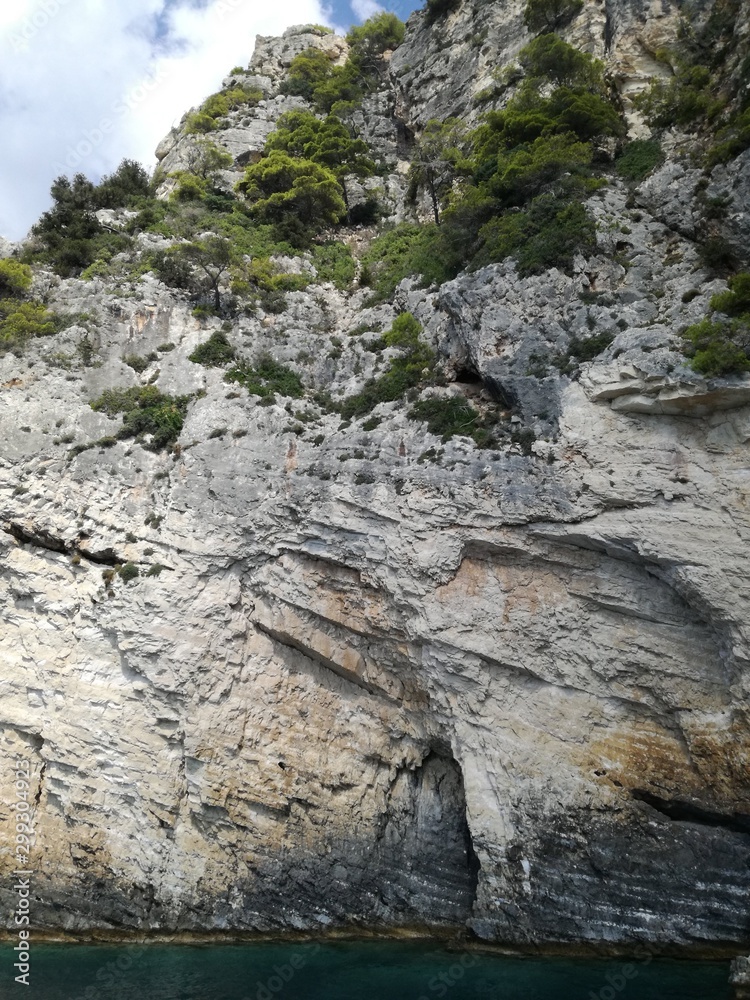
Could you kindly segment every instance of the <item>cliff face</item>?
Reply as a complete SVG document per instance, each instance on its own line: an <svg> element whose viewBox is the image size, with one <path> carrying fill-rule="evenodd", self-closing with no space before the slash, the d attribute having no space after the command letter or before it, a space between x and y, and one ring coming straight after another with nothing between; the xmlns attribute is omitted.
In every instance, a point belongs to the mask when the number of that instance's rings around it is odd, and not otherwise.
<svg viewBox="0 0 750 1000"><path fill-rule="evenodd" d="M94 281L36 278L55 308L97 316L94 367L76 362L79 327L0 359L1 598L0 743L4 759L0 825L10 824L12 758L30 758L37 797L34 918L39 925L68 928L319 928L335 925L465 924L483 938L506 941L747 942L750 808L748 800L750 377L706 380L687 367L676 331L706 315L709 297L726 286L703 270L686 215L670 203L677 161L670 160L631 197L617 179L590 198L599 246L573 270L521 279L511 263L495 264L427 291L404 281L393 305L366 306L367 293L319 285L291 294L286 312L242 317L227 334L238 351L265 351L335 397L350 393L376 370L370 343L405 308L418 317L447 374L443 396L459 394L504 412L506 445L480 450L465 436L443 442L394 403L380 404L377 424L347 426L311 399L263 405L187 357L222 322L194 318L185 297L146 274L126 295ZM403 201L404 142L431 116L464 113L492 61L510 63L524 41L520 5L462 6L438 32L415 15L382 91L364 104L363 130L391 150L392 175L376 180L396 219L411 211ZM178 449L166 456L124 440L67 457L65 445L114 435L119 423L87 405L106 388L149 384L174 395L205 392L191 403ZM568 31L622 68L623 92L648 68L646 38L665 30L675 12L621 3L589 4ZM295 98L278 97L277 86L292 56L315 43L346 53L341 39L294 30L281 40L261 40L249 72L267 95L255 114L216 136L243 166ZM539 364L591 329L615 336L610 346L575 378ZM731 200L725 217L741 236L748 161L742 157L712 175ZM159 150L175 171L191 139L177 132ZM120 359L130 353L159 356L139 376ZM128 584L110 570L131 561L141 576Z"/></svg>

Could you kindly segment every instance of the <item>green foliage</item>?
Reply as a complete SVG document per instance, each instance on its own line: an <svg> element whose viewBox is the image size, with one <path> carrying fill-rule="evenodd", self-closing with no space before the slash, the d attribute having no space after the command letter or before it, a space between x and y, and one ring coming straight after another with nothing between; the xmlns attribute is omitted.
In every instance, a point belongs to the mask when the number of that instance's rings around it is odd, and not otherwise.
<svg viewBox="0 0 750 1000"><path fill-rule="evenodd" d="M281 93L300 96L309 101L313 101L316 87L329 78L332 71L331 58L318 48L310 48L294 57L290 65L287 78L280 87Z"/></svg>
<svg viewBox="0 0 750 1000"><path fill-rule="evenodd" d="M550 194L544 194L533 200L527 209L502 215L485 224L480 231L481 245L472 263L474 268L510 257L517 259L519 273L523 275L542 273L553 266L570 272L576 253L592 253L596 248L595 224L580 202L567 200Z"/></svg>
<svg viewBox="0 0 750 1000"><path fill-rule="evenodd" d="M384 340L402 348L403 354L392 361L387 371L378 378L369 380L361 391L343 401L340 407L340 413L345 420L366 415L379 403L395 401L403 397L408 390L417 387L431 373L435 360L434 351L420 340L421 325L409 312L398 316L390 332L384 334Z"/></svg>
<svg viewBox="0 0 750 1000"><path fill-rule="evenodd" d="M485 190L497 199L504 206L516 206L524 204L566 174L573 178L591 164L592 152L590 145L579 141L570 132L559 135L543 136L526 145L510 150L502 150L497 155L495 173L486 181Z"/></svg>
<svg viewBox="0 0 750 1000"><path fill-rule="evenodd" d="M635 140L628 143L616 161L617 172L626 179L635 182L640 182L664 161L664 155L660 143L655 140Z"/></svg>
<svg viewBox="0 0 750 1000"><path fill-rule="evenodd" d="M691 365L694 370L709 377L737 374L750 370L750 272L742 272L729 279L729 290L712 296L709 306L720 316L712 319L707 318L691 326L684 332L685 352L691 359Z"/></svg>
<svg viewBox="0 0 750 1000"><path fill-rule="evenodd" d="M459 171L468 167L464 152L467 137L464 126L459 119L450 118L443 122L433 118L428 121L417 143L409 174L410 180L409 196L414 199L419 188L424 187L430 196L435 224L440 225L440 204L443 198L451 189L454 178Z"/></svg>
<svg viewBox="0 0 750 1000"><path fill-rule="evenodd" d="M603 64L589 55L578 50L554 34L542 34L524 47L519 54L519 62L530 78L549 81L559 86L593 86L601 88L603 77Z"/></svg>
<svg viewBox="0 0 750 1000"><path fill-rule="evenodd" d="M346 37L351 51L350 58L365 75L377 73L383 64L382 57L386 51L396 49L403 41L406 27L395 14L384 11L369 18L364 24L352 27Z"/></svg>
<svg viewBox="0 0 750 1000"><path fill-rule="evenodd" d="M300 378L294 371L276 361L269 355L264 355L252 366L241 364L229 370L224 377L226 381L242 385L250 394L271 400L276 394L293 398L301 398L304 393L304 387Z"/></svg>
<svg viewBox="0 0 750 1000"><path fill-rule="evenodd" d="M717 164L729 162L750 146L750 106L742 110L732 114L727 122L717 133L716 137L717 141L709 150L707 156L707 166L712 167Z"/></svg>
<svg viewBox="0 0 750 1000"><path fill-rule="evenodd" d="M743 317L750 323L750 272L741 272L728 280L729 290L715 295L711 298L710 303L711 308L728 316L737 317Z"/></svg>
<svg viewBox="0 0 750 1000"><path fill-rule="evenodd" d="M571 21L583 9L583 0L528 0L524 12L524 22L530 31L536 33L556 31Z"/></svg>
<svg viewBox="0 0 750 1000"><path fill-rule="evenodd" d="M148 173L141 164L129 159L124 159L113 174L104 177L96 188L94 194L94 200L97 208L132 208L139 207L142 199L150 197L150 181Z"/></svg>
<svg viewBox="0 0 750 1000"><path fill-rule="evenodd" d="M193 135L204 134L216 130L219 126L217 120L210 115L202 111L189 112L184 124L183 131L189 135Z"/></svg>
<svg viewBox="0 0 750 1000"><path fill-rule="evenodd" d="M368 176L374 172L376 166L368 156L369 148L364 141L353 136L349 128L335 115L329 115L323 120L306 111L290 111L280 117L277 130L269 136L265 149L267 154L277 150L297 158L311 161L328 168L339 178L352 173L362 176Z"/></svg>
<svg viewBox="0 0 750 1000"><path fill-rule="evenodd" d="M147 369L152 362L158 360L158 356L155 352L151 352L146 356L142 356L134 354L125 355L122 359L124 363L140 374Z"/></svg>
<svg viewBox="0 0 750 1000"><path fill-rule="evenodd" d="M691 359L691 367L696 371L708 377L716 377L743 373L750 370L750 324L737 320L723 320L713 321L706 319L689 327L684 333L685 345L685 352Z"/></svg>
<svg viewBox="0 0 750 1000"><path fill-rule="evenodd" d="M354 259L348 246L341 242L332 240L321 244L315 244L312 248L313 265L317 271L317 282L332 282L337 288L344 290L350 287L355 277L356 267Z"/></svg>
<svg viewBox="0 0 750 1000"><path fill-rule="evenodd" d="M419 336L423 328L418 320L409 312L405 312L398 315L392 324L391 329L384 334L383 339L387 347L399 347L411 350L417 348L419 344Z"/></svg>
<svg viewBox="0 0 750 1000"><path fill-rule="evenodd" d="M184 130L187 134L203 134L217 129L220 119L225 117L233 110L245 104L256 105L263 97L262 91L255 88L249 89L236 87L224 90L209 96L197 111L192 112L188 115L185 123Z"/></svg>
<svg viewBox="0 0 750 1000"><path fill-rule="evenodd" d="M164 251L158 251L153 254L150 259L151 268L160 280L170 287L182 289L189 289L192 285L192 268L187 259L177 253L177 247Z"/></svg>
<svg viewBox="0 0 750 1000"><path fill-rule="evenodd" d="M718 114L722 106L714 97L711 73L704 65L679 64L675 74L669 81L654 80L647 91L637 97L634 102L650 124L657 127L688 126L713 118Z"/></svg>
<svg viewBox="0 0 750 1000"><path fill-rule="evenodd" d="M298 291L307 287L311 278L310 273L296 274L289 274L279 271L278 267L267 257L256 256L249 261L244 261L233 269L231 287L233 294L242 297L255 297L266 313L282 313L286 308L285 292Z"/></svg>
<svg viewBox="0 0 750 1000"><path fill-rule="evenodd" d="M362 25L353 27L347 36L351 52L345 66L333 66L328 56L313 47L295 57L292 61L287 79L281 86L282 93L302 95L313 104L317 111L323 113L351 111L361 101L363 94L377 87L386 69L383 53L400 45L404 35L404 25L395 15L384 12L372 17Z"/></svg>
<svg viewBox="0 0 750 1000"><path fill-rule="evenodd" d="M24 254L26 262L38 261L52 266L62 277L76 276L98 259L107 260L130 245L127 235L107 231L98 222L94 213L101 208L141 208L148 199L149 182L147 173L140 165L131 160L124 160L114 174L103 178L99 186L95 185L82 174L76 174L72 181L66 177L58 177L50 188L54 206L43 214L32 230L35 240Z"/></svg>
<svg viewBox="0 0 750 1000"><path fill-rule="evenodd" d="M455 275L445 261L448 255L443 244L443 238L439 227L432 225L426 226L404 223L386 231L375 239L362 257L363 267L366 271L375 302L391 300L399 283L406 277L421 274L426 284L439 283Z"/></svg>
<svg viewBox="0 0 750 1000"><path fill-rule="evenodd" d="M345 215L346 207L337 178L331 170L309 160L293 158L286 153L275 150L256 164L248 167L237 187L248 199L254 217L262 221L284 224L291 237L303 242L313 232L327 225L335 224Z"/></svg>
<svg viewBox="0 0 750 1000"><path fill-rule="evenodd" d="M189 356L189 361L209 367L219 367L235 359L235 352L228 340L225 333L221 331L215 331L206 342L198 346Z"/></svg>
<svg viewBox="0 0 750 1000"><path fill-rule="evenodd" d="M140 573L138 566L131 562L121 565L117 571L124 583L127 583L139 577Z"/></svg>
<svg viewBox="0 0 750 1000"><path fill-rule="evenodd" d="M104 413L111 417L123 413L123 424L117 435L118 439L134 438L150 450L159 451L175 442L181 431L191 396L174 397L161 393L153 384L148 386L105 390L100 397L90 404L95 411Z"/></svg>
<svg viewBox="0 0 750 1000"><path fill-rule="evenodd" d="M425 7L426 16L425 21L427 25L432 25L437 21L457 9L460 5L461 0L427 0Z"/></svg>
<svg viewBox="0 0 750 1000"><path fill-rule="evenodd" d="M11 258L0 259L0 296L23 296L29 289L32 283L33 273L29 266Z"/></svg>
<svg viewBox="0 0 750 1000"><path fill-rule="evenodd" d="M479 447L489 447L494 441L479 413L463 396L430 396L417 402L407 413L407 417L412 420L425 422L430 433L440 435L444 443L457 435L472 438Z"/></svg>
<svg viewBox="0 0 750 1000"><path fill-rule="evenodd" d="M220 235L210 234L199 240L177 246L173 251L174 257L183 264L192 265L190 281L196 295L213 295L213 309L218 313L221 308L221 282L237 258L229 240Z"/></svg>
<svg viewBox="0 0 750 1000"><path fill-rule="evenodd" d="M21 301L17 298L0 299L0 353L10 350L17 351L22 350L26 343L33 338L52 335L61 329L61 318L48 311L42 303L37 302Z"/></svg>
<svg viewBox="0 0 750 1000"><path fill-rule="evenodd" d="M200 201L204 199L208 192L208 181L189 171L181 170L170 173L169 177L174 179L177 183L175 188L170 195L170 200L177 201Z"/></svg>

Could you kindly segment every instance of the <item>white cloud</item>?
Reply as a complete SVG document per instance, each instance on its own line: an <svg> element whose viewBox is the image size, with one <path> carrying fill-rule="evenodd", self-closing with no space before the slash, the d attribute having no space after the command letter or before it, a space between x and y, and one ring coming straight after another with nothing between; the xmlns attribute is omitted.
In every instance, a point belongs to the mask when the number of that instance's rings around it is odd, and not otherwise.
<svg viewBox="0 0 750 1000"><path fill-rule="evenodd" d="M379 4L376 0L351 0L351 9L359 21L363 22L378 13L382 12L385 8Z"/></svg>
<svg viewBox="0 0 750 1000"><path fill-rule="evenodd" d="M221 81L234 65L246 65L252 54L256 34L277 35L294 23L330 23L320 0L283 0L271 5L252 0L13 0L0 8L0 234L19 239L49 204L49 185L58 174L80 171L95 179L114 169L123 157L135 158L152 168L154 146L185 111L219 88Z"/></svg>

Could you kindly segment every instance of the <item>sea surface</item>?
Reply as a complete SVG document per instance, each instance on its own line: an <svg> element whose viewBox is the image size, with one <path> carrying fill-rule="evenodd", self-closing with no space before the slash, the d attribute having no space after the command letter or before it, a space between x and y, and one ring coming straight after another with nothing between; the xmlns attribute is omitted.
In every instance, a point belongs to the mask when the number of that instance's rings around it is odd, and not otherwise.
<svg viewBox="0 0 750 1000"><path fill-rule="evenodd" d="M29 989L14 982L12 947L0 946L0 997L40 1000L439 1000L683 1000L729 1000L728 963L694 963L659 960L650 961L537 959L447 950L432 943L393 942L252 944L215 946L35 946L31 943Z"/></svg>

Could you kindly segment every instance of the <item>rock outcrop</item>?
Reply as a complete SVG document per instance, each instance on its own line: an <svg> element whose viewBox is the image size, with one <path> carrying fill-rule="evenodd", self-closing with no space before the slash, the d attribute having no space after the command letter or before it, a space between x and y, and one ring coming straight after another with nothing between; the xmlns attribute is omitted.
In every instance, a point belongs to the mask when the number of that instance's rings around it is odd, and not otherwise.
<svg viewBox="0 0 750 1000"><path fill-rule="evenodd" d="M496 264L429 290L404 281L393 305L366 306L366 291L341 292L329 284L290 294L286 312L241 317L226 335L248 358L266 351L298 373L307 387L341 398L359 388L380 364L370 347L401 309L418 317L446 375L442 395L463 394L500 413L501 433L495 449L430 434L397 403L380 404L375 421L348 425L313 397L264 404L187 357L222 321L194 317L185 296L146 274L126 295L93 281L39 277L54 308L95 317L88 334L79 326L0 360L0 593L4 660L0 675L0 828L9 829L13 758L30 760L36 809L35 924L66 929L312 929L346 925L466 927L488 941L747 945L750 842L750 563L750 376L706 380L691 370L679 350L679 330L705 315L710 296L726 286L704 269L688 226L676 223L659 197L676 178L666 165L633 201L616 178L588 202L598 224L598 249L573 269L521 279L512 263ZM413 18L407 40L392 58L393 89L373 98L366 127L392 130L396 180L400 135L435 115L469 114L470 95L501 46L507 63L524 41L520 5L462 5L447 26L465 36L464 48ZM159 454L115 437L120 422L88 406L106 388L150 384L174 395L195 394L176 450ZM275 93L287 58L314 43L346 56L336 36L293 31L280 42L260 41L250 72L270 83L256 113L217 138L240 159L261 144L289 100ZM622 62L654 28L651 14L622 1L586 7L571 29ZM575 373L562 362L573 339L591 331L611 334L611 345ZM176 133L159 150L173 171L189 138ZM93 344L95 364L81 364L76 349L85 336ZM139 375L121 359L132 353L154 359ZM129 583L113 570L130 562L141 574ZM734 187L740 191L748 168L736 162ZM8 879L1 880L0 899L12 911Z"/></svg>

